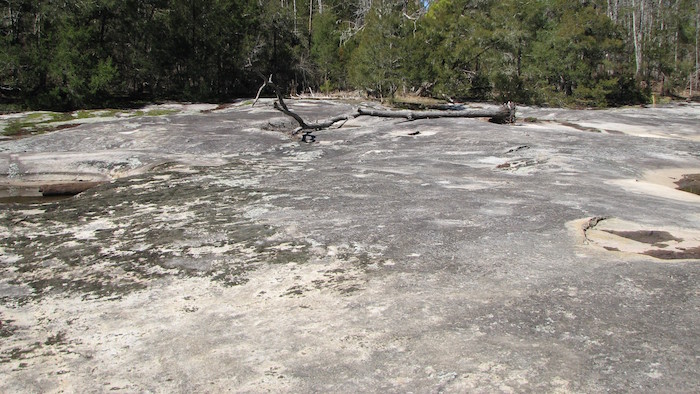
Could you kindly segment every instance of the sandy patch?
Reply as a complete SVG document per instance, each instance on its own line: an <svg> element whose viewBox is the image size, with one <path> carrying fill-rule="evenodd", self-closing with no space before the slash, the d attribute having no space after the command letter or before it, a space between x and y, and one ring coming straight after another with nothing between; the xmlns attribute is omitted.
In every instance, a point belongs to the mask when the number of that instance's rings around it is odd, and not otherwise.
<svg viewBox="0 0 700 394"><path fill-rule="evenodd" d="M647 225L615 218L587 218L567 223L569 227L573 231L577 242L585 246L629 256L643 255L663 260L700 259L700 230L669 226Z"/></svg>
<svg viewBox="0 0 700 394"><path fill-rule="evenodd" d="M677 182L683 178L683 175L690 174L696 174L700 173L700 168L672 168L670 169L666 169L650 171L644 174L644 179L649 182L658 184L673 188L677 188L679 186L674 182Z"/></svg>
<svg viewBox="0 0 700 394"><path fill-rule="evenodd" d="M672 168L644 172L642 179L622 179L605 181L606 183L618 186L635 193L646 194L658 197L666 198L685 202L700 203L700 195L678 190L678 186L675 182L681 180L685 174L700 174L700 168Z"/></svg>

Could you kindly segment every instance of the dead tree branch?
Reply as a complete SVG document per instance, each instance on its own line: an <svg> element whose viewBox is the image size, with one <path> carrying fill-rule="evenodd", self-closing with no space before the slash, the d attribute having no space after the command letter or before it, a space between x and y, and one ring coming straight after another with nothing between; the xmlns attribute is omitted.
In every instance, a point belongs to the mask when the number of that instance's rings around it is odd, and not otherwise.
<svg viewBox="0 0 700 394"><path fill-rule="evenodd" d="M352 114L340 115L326 120L313 123L308 123L301 118L301 116L289 109L284 100L283 94L277 85L272 80L272 75L266 79L263 76L264 83L260 88L253 104L253 107L257 102L261 93L265 87L269 86L274 89L277 99L273 104L274 108L288 116L292 117L300 126L293 132L296 134L303 130L320 130L330 128L336 123L343 121L347 121L361 115L357 114Z"/></svg>
<svg viewBox="0 0 700 394"><path fill-rule="evenodd" d="M260 74L264 82L260 88L252 105L254 106L258 101L261 93L268 86L274 89L277 99L273 104L274 108L288 116L292 117L300 126L292 134L296 134L304 130L320 130L327 129L339 122L343 122L338 128L342 127L348 120L363 116L370 116L390 118L403 118L410 121L424 119L449 118L474 118L485 117L496 123L511 123L515 121L515 105L510 102L496 109L472 109L450 110L424 111L389 111L358 108L357 112L353 113L335 116L329 119L312 123L308 123L298 114L290 110L286 104L282 93L278 86L272 81L272 74L268 79Z"/></svg>

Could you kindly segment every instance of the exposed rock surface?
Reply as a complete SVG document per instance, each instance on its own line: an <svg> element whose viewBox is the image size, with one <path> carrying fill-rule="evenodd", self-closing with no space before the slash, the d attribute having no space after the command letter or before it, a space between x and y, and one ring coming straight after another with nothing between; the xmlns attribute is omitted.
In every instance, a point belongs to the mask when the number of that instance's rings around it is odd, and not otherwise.
<svg viewBox="0 0 700 394"><path fill-rule="evenodd" d="M685 174L700 174L700 105L594 111L520 108L518 116L531 121L508 127L474 119L441 119L410 122L368 118L353 119L341 129L318 132L312 145L292 140L283 129L290 123L267 103L255 108L240 105L134 119L110 119L25 138L0 141L0 197L18 197L48 183L106 182L71 198L44 204L0 203L0 392L194 392L306 392L604 392L700 392L700 259L663 257L700 246L700 196L673 188ZM290 104L309 120L350 112L351 104L316 101Z"/></svg>

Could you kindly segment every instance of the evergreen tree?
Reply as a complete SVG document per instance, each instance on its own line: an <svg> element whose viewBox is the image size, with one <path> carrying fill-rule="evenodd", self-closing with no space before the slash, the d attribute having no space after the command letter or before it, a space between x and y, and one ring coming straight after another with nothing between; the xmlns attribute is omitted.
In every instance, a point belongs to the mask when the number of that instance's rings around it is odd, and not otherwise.
<svg viewBox="0 0 700 394"><path fill-rule="evenodd" d="M388 97L393 95L398 89L400 82L401 53L398 43L401 38L398 36L400 17L390 4L386 2L375 5L367 15L363 31L357 35L358 45L351 57L349 68L349 80L355 87L363 89L371 95L379 97Z"/></svg>
<svg viewBox="0 0 700 394"><path fill-rule="evenodd" d="M554 0L437 0L428 2L411 0L81 0L62 2L43 0L7 0L0 5L0 102L34 108L70 109L79 107L112 105L135 100L177 99L182 100L221 100L254 93L260 83L258 73L274 74L277 82L293 91L301 89L362 89L381 97L411 91L471 100L482 99L561 105L610 105L645 101L644 92L689 94L700 89L700 0L596 0L576 1Z"/></svg>
<svg viewBox="0 0 700 394"><path fill-rule="evenodd" d="M591 5L561 1L553 1L547 11L549 16L546 28L540 34L532 53L533 61L529 67L530 71L541 94L554 104L578 103L584 105L603 106L608 104L607 97L614 94L619 78L631 70L625 70L624 63L614 61L623 53L624 45L618 30L607 16L599 12Z"/></svg>
<svg viewBox="0 0 700 394"><path fill-rule="evenodd" d="M316 80L317 85L322 87L326 92L330 91L333 86L339 86L344 79L343 74L344 60L341 56L340 37L341 33L337 26L338 19L332 10L327 10L322 14L318 15L313 24L311 52L312 58L318 69L318 77Z"/></svg>

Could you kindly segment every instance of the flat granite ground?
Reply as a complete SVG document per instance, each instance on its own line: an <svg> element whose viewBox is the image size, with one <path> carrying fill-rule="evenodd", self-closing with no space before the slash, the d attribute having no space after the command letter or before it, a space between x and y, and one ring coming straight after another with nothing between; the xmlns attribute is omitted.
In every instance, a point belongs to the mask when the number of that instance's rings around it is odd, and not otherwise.
<svg viewBox="0 0 700 394"><path fill-rule="evenodd" d="M517 125L497 125L478 119L397 120L361 117L338 129L316 132L317 141L308 145L288 136L291 124L266 101L259 106L180 106L177 113L151 117L107 118L50 133L0 141L0 363L0 392L654 392L700 392L700 196L673 189L684 174L700 174L700 104L588 111L520 107ZM21 195L44 184L83 180L107 182L72 198L44 203L18 204ZM352 103L298 100L290 105L309 118L325 118L352 110Z"/></svg>

